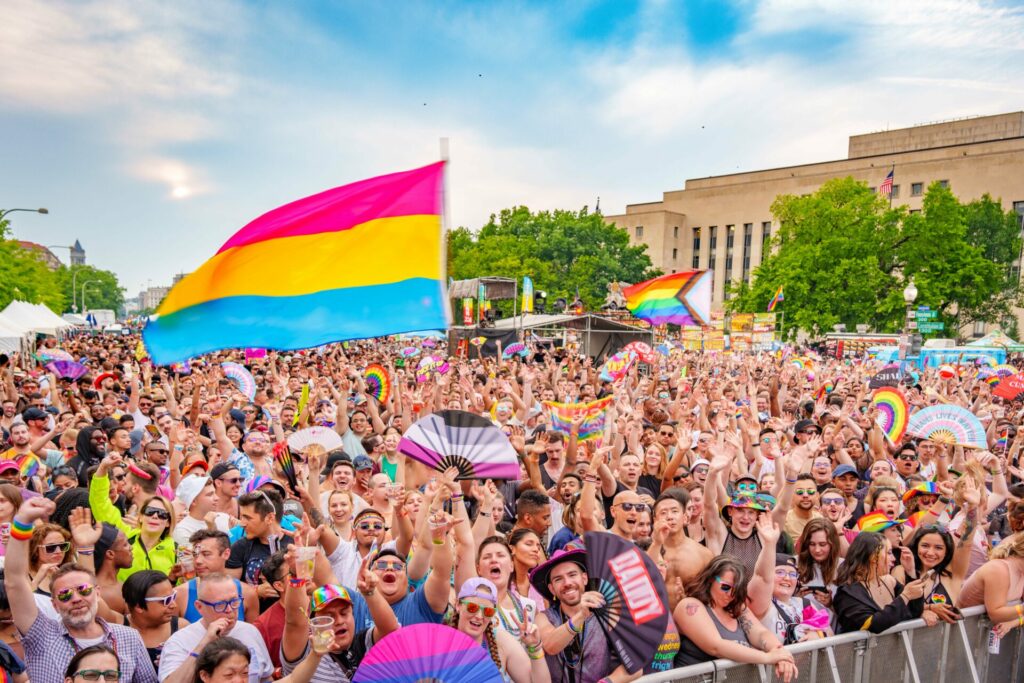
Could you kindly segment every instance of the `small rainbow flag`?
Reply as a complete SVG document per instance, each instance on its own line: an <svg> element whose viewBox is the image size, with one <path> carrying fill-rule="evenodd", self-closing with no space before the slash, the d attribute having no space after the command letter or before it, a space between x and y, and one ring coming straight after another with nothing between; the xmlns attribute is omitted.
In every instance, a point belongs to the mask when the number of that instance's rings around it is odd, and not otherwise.
<svg viewBox="0 0 1024 683"><path fill-rule="evenodd" d="M583 414L584 419L579 428L578 441L584 441L601 438L604 432L606 411L613 398L609 396L589 403L574 403L570 404L544 401L543 404L549 411L551 429L568 437L571 431L573 419Z"/></svg>
<svg viewBox="0 0 1024 683"><path fill-rule="evenodd" d="M405 332L447 328L448 320L442 263L442 194L444 161L421 168L368 179L298 200L261 215L237 232L212 257L172 289L142 333L152 360L161 366L225 348L303 349L338 341L376 337Z"/></svg>
<svg viewBox="0 0 1024 683"><path fill-rule="evenodd" d="M628 310L636 317L647 321L652 325L659 325L669 323L680 325L706 325L710 319L712 272L705 270L669 274L627 287L623 290Z"/></svg>
<svg viewBox="0 0 1024 683"><path fill-rule="evenodd" d="M777 304L784 301L784 296L783 287L781 284L773 297L768 305L767 310L769 312L773 312Z"/></svg>
<svg viewBox="0 0 1024 683"><path fill-rule="evenodd" d="M997 449L1008 450L1008 430L1007 428L997 440L995 445Z"/></svg>

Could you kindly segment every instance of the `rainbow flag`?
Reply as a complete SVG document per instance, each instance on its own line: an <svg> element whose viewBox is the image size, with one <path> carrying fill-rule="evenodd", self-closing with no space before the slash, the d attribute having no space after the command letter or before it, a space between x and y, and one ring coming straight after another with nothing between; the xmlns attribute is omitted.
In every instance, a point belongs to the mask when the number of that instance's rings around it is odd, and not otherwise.
<svg viewBox="0 0 1024 683"><path fill-rule="evenodd" d="M626 306L633 315L654 325L670 323L680 325L706 325L710 319L712 272L705 270L677 272L624 288L623 293L626 299Z"/></svg>
<svg viewBox="0 0 1024 683"><path fill-rule="evenodd" d="M778 303L784 301L783 287L781 284L774 296L768 305L767 312L773 312Z"/></svg>
<svg viewBox="0 0 1024 683"><path fill-rule="evenodd" d="M336 341L375 337L427 329L445 329L448 324L444 287L441 216L444 161L421 168L377 177L326 191L282 206L257 218L232 236L213 257L173 287L142 334L154 363L165 365L219 349L253 347L284 350L308 348Z"/></svg>
<svg viewBox="0 0 1024 683"><path fill-rule="evenodd" d="M550 429L568 437L571 431L573 419L580 415L585 417L579 428L578 441L583 441L601 438L604 432L606 411L613 398L609 396L589 403L574 403L570 404L544 401L543 406L548 409L550 418Z"/></svg>

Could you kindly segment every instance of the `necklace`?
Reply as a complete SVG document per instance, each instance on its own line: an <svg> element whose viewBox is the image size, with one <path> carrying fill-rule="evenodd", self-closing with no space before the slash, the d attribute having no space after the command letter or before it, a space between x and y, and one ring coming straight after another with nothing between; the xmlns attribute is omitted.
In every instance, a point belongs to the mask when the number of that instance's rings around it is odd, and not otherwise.
<svg viewBox="0 0 1024 683"><path fill-rule="evenodd" d="M506 615L506 611L499 602L497 606L499 619L504 629L514 635L519 635L519 630ZM514 612L515 611L518 623L523 623L524 611L520 602L514 593L508 592L507 596L512 600Z"/></svg>

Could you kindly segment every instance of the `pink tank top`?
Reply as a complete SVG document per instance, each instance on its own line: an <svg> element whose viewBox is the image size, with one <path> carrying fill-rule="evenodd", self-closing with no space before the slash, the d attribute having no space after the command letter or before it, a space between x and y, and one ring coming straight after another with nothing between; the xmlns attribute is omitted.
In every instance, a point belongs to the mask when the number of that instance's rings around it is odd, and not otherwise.
<svg viewBox="0 0 1024 683"><path fill-rule="evenodd" d="M1009 576L1009 586L1006 601L1010 602L1021 599L1024 594L1024 566L1019 562L1002 559L990 560L991 563L998 563L1005 568ZM965 582L960 592L959 607L964 608L984 604L984 590L983 583L979 578L978 574L972 574Z"/></svg>

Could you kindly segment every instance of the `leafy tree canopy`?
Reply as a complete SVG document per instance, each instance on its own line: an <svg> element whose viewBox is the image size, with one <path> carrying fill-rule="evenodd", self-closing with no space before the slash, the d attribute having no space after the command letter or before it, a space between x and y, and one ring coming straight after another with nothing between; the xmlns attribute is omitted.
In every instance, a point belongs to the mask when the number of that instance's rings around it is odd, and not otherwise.
<svg viewBox="0 0 1024 683"><path fill-rule="evenodd" d="M606 223L600 213L590 213L585 207L578 212L565 210L531 212L525 206L501 211L475 234L463 227L450 231L448 237L448 274L456 280L487 276L500 276L521 279L524 275L533 278L535 289L547 291L549 304L559 297L572 301L577 289L588 309L597 309L604 303L607 283L615 281L635 283L661 274L653 268L644 246L630 246L626 232Z"/></svg>
<svg viewBox="0 0 1024 683"><path fill-rule="evenodd" d="M771 211L781 226L772 240L773 251L754 272L753 283L734 286L728 308L738 312L763 311L779 285L784 286L785 331L795 328L820 334L843 322L850 329L864 322L879 331L895 331L903 327L905 312L902 290L912 276L919 292L916 303L936 310L949 331L978 320L1003 324L1005 329L1014 330L1012 309L1020 297L1016 274L1010 266L1021 250L1017 217L988 196L964 205L948 189L935 182L927 190L920 213L910 213L905 206L889 208L889 202L870 191L866 185L849 177L827 181L815 193L801 196L781 195L774 202Z"/></svg>
<svg viewBox="0 0 1024 683"><path fill-rule="evenodd" d="M124 302L124 290L120 285L117 277L113 272L99 269L89 265L76 265L74 266L61 266L56 273L60 289L65 298L66 304L65 308L69 311L76 305L79 313L83 313L83 286L85 286L84 304L89 309L110 309L118 313L122 310ZM76 289L72 295L72 284Z"/></svg>
<svg viewBox="0 0 1024 683"><path fill-rule="evenodd" d="M0 311L13 300L21 300L33 303L42 303L58 314L63 312L64 298L58 285L56 274L48 268L36 252L20 247L16 240L9 239L8 221L0 219Z"/></svg>

